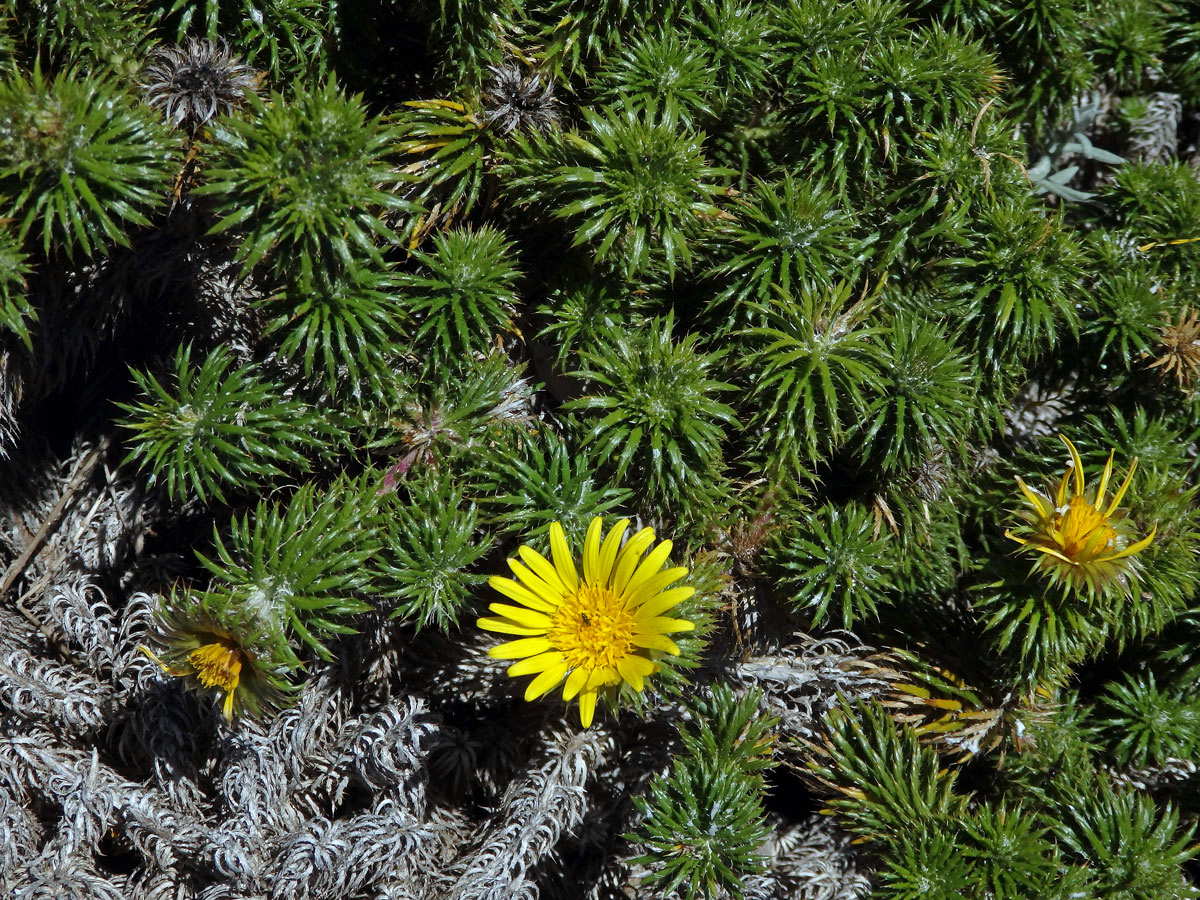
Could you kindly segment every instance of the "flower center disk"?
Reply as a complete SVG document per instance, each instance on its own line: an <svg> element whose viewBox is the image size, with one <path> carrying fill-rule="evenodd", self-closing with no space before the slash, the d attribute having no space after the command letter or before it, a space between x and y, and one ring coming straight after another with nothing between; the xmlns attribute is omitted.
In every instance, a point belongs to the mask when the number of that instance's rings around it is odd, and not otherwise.
<svg viewBox="0 0 1200 900"><path fill-rule="evenodd" d="M611 666L634 650L632 639L634 622L624 602L606 587L585 584L564 599L552 618L547 637L564 655L570 666L590 669Z"/></svg>
<svg viewBox="0 0 1200 900"><path fill-rule="evenodd" d="M189 654L188 659L195 670L198 678L205 687L218 687L228 692L234 691L238 684L243 661L240 649L230 640L218 637L216 642L203 645Z"/></svg>

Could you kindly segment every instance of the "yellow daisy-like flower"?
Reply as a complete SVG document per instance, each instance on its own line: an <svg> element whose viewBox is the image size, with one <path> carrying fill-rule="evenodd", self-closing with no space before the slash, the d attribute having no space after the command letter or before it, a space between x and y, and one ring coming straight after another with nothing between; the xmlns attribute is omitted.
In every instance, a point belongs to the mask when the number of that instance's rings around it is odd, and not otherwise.
<svg viewBox="0 0 1200 900"><path fill-rule="evenodd" d="M562 683L565 701L578 696L582 726L591 726L598 696L627 684L641 692L646 677L660 670L656 657L680 654L679 647L666 635L693 630L695 623L663 614L695 593L692 587L668 588L688 573L687 567L662 568L670 556L672 541L661 542L641 558L656 540L652 530L644 527L621 546L630 521L621 519L601 542L601 518L592 519L584 541L581 578L559 522L550 525L551 562L528 546L518 547L519 560L507 560L517 579L492 576L488 585L517 604L493 603L488 608L497 615L479 618L479 628L519 637L490 649L490 657L517 661L507 668L509 676L536 675L525 691L525 700L540 698Z"/></svg>
<svg viewBox="0 0 1200 900"><path fill-rule="evenodd" d="M1070 451L1071 461L1063 475L1053 499L1029 488L1019 476L1015 480L1032 509L1022 511L1026 524L1005 535L1038 555L1033 568L1047 574L1053 584L1063 583L1064 588L1086 589L1093 594L1100 593L1117 584L1129 591L1129 576L1136 571L1133 556L1148 546L1155 537L1156 528L1146 537L1132 542L1128 527L1118 509L1138 466L1135 458L1126 477L1106 507L1104 502L1112 472L1115 451L1111 452L1093 497L1086 491L1081 459L1074 445L1065 437L1059 435Z"/></svg>

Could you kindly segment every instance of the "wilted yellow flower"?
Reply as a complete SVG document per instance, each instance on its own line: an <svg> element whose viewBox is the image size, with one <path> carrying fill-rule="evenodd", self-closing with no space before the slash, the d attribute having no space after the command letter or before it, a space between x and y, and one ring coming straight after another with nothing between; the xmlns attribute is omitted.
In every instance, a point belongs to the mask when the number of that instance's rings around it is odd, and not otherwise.
<svg viewBox="0 0 1200 900"><path fill-rule="evenodd" d="M256 715L267 709L279 707L293 687L286 679L285 672L298 664L280 630L264 623L261 616L251 609L211 609L206 597L180 593L165 599L157 614L160 630L157 639L164 647L161 658L144 645L141 649L169 675L189 679L189 685L200 690L215 689L222 700L222 714L229 721L237 711Z"/></svg>
<svg viewBox="0 0 1200 900"><path fill-rule="evenodd" d="M613 693L626 683L641 692L645 678L661 669L656 659L681 653L669 634L693 630L692 621L662 615L695 593L692 587L667 588L688 573L686 566L663 569L672 548L671 541L662 541L641 559L656 539L652 530L645 527L621 544L630 521L621 519L601 542L602 521L598 516L591 522L584 541L581 579L560 523L550 525L551 562L527 545L517 549L522 561L507 560L516 578L491 577L489 585L521 606L497 603L488 606L497 616L479 618L477 625L484 629L520 637L488 651L493 658L518 660L507 669L510 676L535 675L525 691L526 700L535 700L562 684L564 700L579 698L581 723L590 727L600 692Z"/></svg>
<svg viewBox="0 0 1200 900"><path fill-rule="evenodd" d="M1103 593L1116 585L1128 592L1130 588L1130 576L1136 573L1136 564L1132 557L1152 543L1156 529L1143 539L1132 541L1128 525L1118 508L1129 487L1138 463L1135 457L1127 475L1106 507L1104 501L1113 469L1114 451L1110 454L1094 496L1088 497L1079 453L1068 439L1059 435L1070 451L1071 461L1063 475L1053 499L1029 488L1019 476L1016 480L1031 509L1020 511L1027 523L1005 534L1038 555L1033 568L1047 574L1052 584L1062 584L1064 588L1086 589L1092 594Z"/></svg>

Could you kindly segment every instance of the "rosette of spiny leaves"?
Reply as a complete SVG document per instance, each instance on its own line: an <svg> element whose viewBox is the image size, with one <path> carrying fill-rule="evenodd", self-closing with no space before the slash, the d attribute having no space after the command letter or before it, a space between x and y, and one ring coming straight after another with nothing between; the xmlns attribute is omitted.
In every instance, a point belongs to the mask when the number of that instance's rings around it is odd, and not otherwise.
<svg viewBox="0 0 1200 900"><path fill-rule="evenodd" d="M779 582L785 603L799 615L806 617L812 628L818 628L830 620L848 630L875 617L878 605L887 602L890 587L889 568L894 553L891 532L878 529L871 512L860 504L837 505L827 503L821 508L803 515L789 527L776 532L768 546L766 563L780 572Z"/></svg>
<svg viewBox="0 0 1200 900"><path fill-rule="evenodd" d="M224 35L244 54L246 62L267 72L269 81L278 83L294 76L309 75L323 78L329 67L328 51L338 42L341 18L338 5L314 0L276 0L267 4L257 0L205 0L195 3L184 0L173 0L167 15L174 26L174 40L180 44L190 35L213 41Z"/></svg>
<svg viewBox="0 0 1200 900"><path fill-rule="evenodd" d="M153 40L154 20L158 16L137 0L11 0L5 4L6 32L20 40L23 59L30 61L37 60L53 69L106 70L123 79L130 77L139 69Z"/></svg>
<svg viewBox="0 0 1200 900"><path fill-rule="evenodd" d="M541 37L547 47L543 55L559 69L571 74L577 74L603 60L630 34L636 34L651 22L670 20L678 0L552 0L532 12L543 25Z"/></svg>
<svg viewBox="0 0 1200 900"><path fill-rule="evenodd" d="M192 365L190 345L178 348L173 359L173 382L161 380L152 373L130 370L141 395L135 402L117 404L129 416L121 423L130 433L127 460L135 461L155 481L162 481L172 500L194 495L204 502L214 499L224 502L227 490L242 493L267 486L287 473L310 471L314 459L330 451L341 430L332 420L298 399L286 399L282 386L254 373L252 364L235 367L230 353L221 347L213 351L197 366Z"/></svg>
<svg viewBox="0 0 1200 900"><path fill-rule="evenodd" d="M288 629L323 660L333 658L324 641L337 636L356 633L349 621L372 607L365 598L375 585L369 563L381 550L381 536L375 524L377 496L373 484L340 479L322 493L312 485L301 486L285 504L261 500L253 512L232 520L227 537L214 530L214 551L211 557L197 551L197 556L214 577L205 594L211 603L275 610Z"/></svg>
<svg viewBox="0 0 1200 900"><path fill-rule="evenodd" d="M1157 83L1162 74L1162 57L1168 38L1168 19L1164 8L1144 0L1128 2L1097 10L1090 22L1089 56L1097 71L1105 73L1106 81L1119 91L1131 93Z"/></svg>
<svg viewBox="0 0 1200 900"><path fill-rule="evenodd" d="M379 500L381 550L371 562L379 597L395 607L390 616L414 620L418 627L433 626L448 631L457 624L460 612L470 603L474 589L488 577L473 571L475 564L490 550L494 538L479 529L480 521L476 505L465 500L460 487L444 475L426 473L423 477L408 478L402 487Z"/></svg>
<svg viewBox="0 0 1200 900"><path fill-rule="evenodd" d="M727 190L717 181L730 171L710 166L703 153L704 135L682 128L674 113L650 98L643 105L582 110L585 128L546 137L516 138L505 156L507 172L513 177L504 185L518 204L546 208L551 218L565 221L573 230L572 246L587 246L599 267L627 278L643 277L660 273L669 281L693 263L695 242L713 228L716 221L726 215L714 201Z"/></svg>
<svg viewBox="0 0 1200 900"><path fill-rule="evenodd" d="M796 152L806 158L816 156L841 188L857 192L881 185L886 168L895 167L902 147L937 125L973 117L980 103L999 88L998 71L993 59L983 48L938 25L912 29L901 4L861 2L820 9L817 4L801 0L784 8L778 20L782 53L780 69Z"/></svg>
<svg viewBox="0 0 1200 900"><path fill-rule="evenodd" d="M567 371L578 366L581 352L597 343L606 330L617 327L636 330L649 319L648 313L656 307L658 300L642 290L631 291L622 283L605 279L576 277L565 279L564 283L549 290L546 302L538 306L537 313L545 318L545 324L537 334L538 339L553 346L556 370Z"/></svg>
<svg viewBox="0 0 1200 900"><path fill-rule="evenodd" d="M1200 507L1196 504L1200 490L1193 482L1196 462L1187 449L1197 439L1194 421L1181 421L1171 416L1151 417L1139 408L1132 415L1113 406L1102 413L1087 417L1083 434L1091 436L1079 451L1087 472L1104 471L1108 458L1105 449L1112 448L1119 459L1138 461L1137 487L1125 496L1130 518L1141 527L1132 537L1155 530L1154 540L1138 553L1140 584L1135 594L1107 604L1112 617L1108 639L1118 646L1139 642L1160 631L1191 606L1200 578L1194 561L1200 549Z"/></svg>
<svg viewBox="0 0 1200 900"><path fill-rule="evenodd" d="M311 279L288 280L280 290L259 304L268 317L263 336L272 341L279 359L297 368L308 382L316 384L325 395L340 399L348 396L358 402L385 402L391 392L398 346L408 321L403 308L391 292L399 280L393 273L370 262L351 261L344 269L330 276L320 272Z"/></svg>
<svg viewBox="0 0 1200 900"><path fill-rule="evenodd" d="M821 291L802 290L797 297L781 291L753 311L767 324L746 331L755 349L742 362L752 388L753 427L761 432L760 446L770 455L772 466L805 477L808 466L826 458L842 444L848 427L858 422L867 404L862 385L871 385L879 379L884 357L875 339L882 329L862 324L873 304L866 295L850 304L852 287L845 282Z"/></svg>
<svg viewBox="0 0 1200 900"><path fill-rule="evenodd" d="M1146 551L1158 542L1155 519L1167 524L1177 517L1183 526L1178 548L1192 554L1197 515L1192 508L1195 493L1185 490L1178 506L1168 507L1161 496L1151 507L1155 517L1130 515L1127 493L1133 487L1134 461L1119 484L1114 477L1115 450L1109 449L1103 468L1084 466L1077 448L1062 435L1054 440L1066 444L1069 456L1056 486L1049 482L1042 491L1029 487L1018 475L1018 485L1027 507L1016 511L1023 521L1004 535L1021 546L1035 564L1027 576L1019 562L995 559L989 564L999 580L977 588L974 604L981 614L993 644L1014 668L1002 676L1027 693L1040 685L1062 683L1077 664L1096 655L1108 645L1117 650L1162 628L1186 605L1187 588L1196 584L1195 576L1184 569L1172 572L1173 554L1151 558ZM1148 573L1144 560L1164 574ZM1130 497L1137 497L1144 489L1135 487Z"/></svg>
<svg viewBox="0 0 1200 900"><path fill-rule="evenodd" d="M22 250L16 235L9 227L0 227L0 331L7 331L19 338L27 349L32 349L32 338L29 323L37 318L37 314L27 295L26 277L31 271L27 255Z"/></svg>
<svg viewBox="0 0 1200 900"><path fill-rule="evenodd" d="M517 28L526 0L424 0L416 6L422 7L431 20L429 46L438 50L440 75L450 83L477 86L483 79L489 67L500 62L505 46Z"/></svg>
<svg viewBox="0 0 1200 900"><path fill-rule="evenodd" d="M469 215L482 195L484 178L492 157L491 141L475 111L464 102L445 99L405 101L406 110L399 114L397 121L403 135L400 150L407 155L418 157L402 169L417 183L406 191L406 196L427 210L414 229L413 241L418 242L425 232L437 225L448 225L458 217Z"/></svg>
<svg viewBox="0 0 1200 900"><path fill-rule="evenodd" d="M872 396L865 407L860 425L849 438L857 446L860 456L884 477L909 470L947 449L963 448L966 439L986 430L986 404L978 393L975 372L937 325L912 321L892 328L881 354L880 377L871 383Z"/></svg>
<svg viewBox="0 0 1200 900"><path fill-rule="evenodd" d="M1200 720L1200 704L1195 689L1200 681L1200 671L1195 666L1178 671L1167 671L1156 676L1154 669L1138 672L1128 672L1119 680L1112 680L1106 685L1089 717L1097 739L1104 742L1111 760L1121 768L1160 768L1175 760L1194 760L1200 750L1200 736L1195 723Z"/></svg>
<svg viewBox="0 0 1200 900"><path fill-rule="evenodd" d="M20 73L0 82L0 197L6 198L0 209L14 220L21 240L38 233L44 253L58 246L70 257L79 249L87 256L104 253L109 244L127 245L129 227L150 225L149 215L166 200L175 167L175 144L156 116L104 77L64 70L48 81L38 64L27 77Z"/></svg>
<svg viewBox="0 0 1200 900"><path fill-rule="evenodd" d="M621 506L632 494L631 490L613 486L597 477L596 465L586 447L572 447L560 436L544 427L530 434L513 430L513 439L481 455L478 472L473 475L473 486L479 495L488 523L509 533L534 538L544 536L553 522L559 522L569 540L580 542L592 518Z"/></svg>
<svg viewBox="0 0 1200 900"><path fill-rule="evenodd" d="M1127 243L1136 246L1140 258L1150 264L1152 273L1162 276L1186 277L1200 265L1200 242L1191 239L1200 234L1200 186L1189 164L1176 160L1163 163L1128 164L1116 169L1112 183L1098 195L1127 237Z"/></svg>
<svg viewBox="0 0 1200 900"><path fill-rule="evenodd" d="M586 413L579 421L580 440L612 469L615 480L630 479L637 487L638 499L648 507L679 512L719 486L722 464L722 444L727 427L736 426L734 409L716 398L734 386L708 377L726 353L720 350L706 353L699 348L697 334L674 337L674 315L653 320L640 332L611 328L592 348L581 353L584 367L575 374L589 382L589 395L567 403L567 409Z"/></svg>
<svg viewBox="0 0 1200 900"><path fill-rule="evenodd" d="M1168 11L1169 21L1167 45L1162 61L1169 83L1176 85L1184 97L1193 98L1200 96L1200 61L1193 52L1193 48L1200 39L1200 21L1194 15L1194 8L1189 4L1181 4Z"/></svg>
<svg viewBox="0 0 1200 900"><path fill-rule="evenodd" d="M759 694L752 690L739 697L726 685L713 685L709 697L697 696L690 704L693 722L679 727L683 750L676 755L670 772L652 781L649 796L634 799L645 820L637 833L627 836L643 853L634 861L650 867L649 884L664 895L689 897L743 896L743 878L763 869L757 851L767 836L763 800L766 793L762 771L771 766L775 720L759 714Z"/></svg>
<svg viewBox="0 0 1200 900"><path fill-rule="evenodd" d="M598 74L596 84L599 102L615 107L636 107L650 101L660 104L663 111L677 119L681 127L692 129L712 119L715 115L709 99L716 93L715 73L703 45L672 29L662 29L628 43Z"/></svg>
<svg viewBox="0 0 1200 900"><path fill-rule="evenodd" d="M488 225L477 229L456 229L433 236L431 252L412 251L420 269L400 276L400 284L404 290L404 306L417 325L411 339L413 350L423 355L427 370L436 371L451 362L487 352L501 333L513 331L512 319L517 301L513 286L520 274L512 259L512 245L501 232Z"/></svg>
<svg viewBox="0 0 1200 900"><path fill-rule="evenodd" d="M1050 216L1034 206L1032 200L1010 199L980 213L975 222L971 256L954 259L955 274L947 277L947 290L965 299L966 340L977 350L988 372L998 372L1034 359L1058 345L1062 330L1079 333L1078 291L1084 275L1085 257L1081 247L1059 217ZM962 284L948 283L962 278Z"/></svg>
<svg viewBox="0 0 1200 900"><path fill-rule="evenodd" d="M469 215L492 194L488 179L496 164L503 137L551 129L557 122L557 115L551 113L553 105L552 81L547 80L545 89L537 90L542 75L523 75L514 63L492 68L493 77L478 102L442 98L404 102L405 108L395 118L402 135L399 151L414 159L402 169L415 183L407 188L404 195L426 210L413 230L410 244L415 246L434 228L446 228Z"/></svg>
<svg viewBox="0 0 1200 900"><path fill-rule="evenodd" d="M768 9L746 0L717 0L708 3L696 4L684 14L683 21L687 28L708 52L716 85L715 101L720 110L761 97L767 83L772 34Z"/></svg>
<svg viewBox="0 0 1200 900"><path fill-rule="evenodd" d="M830 794L829 806L837 812L851 832L873 841L903 840L916 832L950 826L961 819L966 809L966 798L954 791L956 773L944 769L935 750L921 746L913 729L896 723L878 702L846 703L826 714L826 734L822 744L810 744L808 766L813 780Z"/></svg>
<svg viewBox="0 0 1200 900"><path fill-rule="evenodd" d="M1147 357L1153 357L1160 338L1168 301L1163 280L1151 273L1144 261L1130 260L1120 270L1102 274L1092 293L1094 301L1085 311L1086 323L1082 331L1086 341L1085 347L1099 364L1108 369L1131 370Z"/></svg>
<svg viewBox="0 0 1200 900"><path fill-rule="evenodd" d="M819 291L833 285L837 273L860 266L869 254L869 241L859 241L853 236L859 223L836 195L819 182L811 182L789 171L778 181L756 180L750 192L729 209L738 219L720 232L718 252L720 260L710 274L728 284L712 302L717 313L732 326L752 324L746 320L751 309L744 301L770 302L774 291Z"/></svg>
<svg viewBox="0 0 1200 900"><path fill-rule="evenodd" d="M494 437L497 427L527 422L532 417L530 406L531 387L525 377L503 355L493 354L482 359L467 360L463 365L441 372L437 381L414 386L396 407L386 409L373 416L366 433L366 446L375 456L390 455L395 461L384 480L388 487L403 478L415 467L455 465L467 452L486 444Z"/></svg>
<svg viewBox="0 0 1200 900"><path fill-rule="evenodd" d="M1052 833L1053 818L1024 804L980 799L968 809L967 797L955 791L956 773L945 768L933 748L921 745L913 728L893 722L881 704L873 703L844 704L826 717L828 733L822 744L810 744L809 768L819 788L830 794L829 805L851 831L860 835L877 857L879 893L882 897L910 900L927 897L956 898L980 890L993 897L1017 900L1035 894L1060 900L1079 895L1088 880L1081 871L1067 867Z"/></svg>
<svg viewBox="0 0 1200 900"><path fill-rule="evenodd" d="M1159 806L1149 794L1128 787L1117 789L1098 774L1091 785L1062 799L1056 809L1056 835L1062 843L1068 860L1086 865L1091 882L1088 886L1092 895L1119 900L1181 900L1197 896L1196 888L1188 882L1184 867L1200 850L1194 840L1196 825L1182 822L1179 810L1169 803Z"/></svg>
<svg viewBox="0 0 1200 900"><path fill-rule="evenodd" d="M267 102L250 93L246 96L253 118L222 118L214 125L215 145L210 153L212 167L194 193L210 197L219 220L213 231L234 231L242 237L236 255L247 271L265 260L275 276L309 287L319 274L331 282L362 260L384 264L379 244L399 244L399 237L380 217L384 211L411 212L414 207L385 188L403 179L391 160L397 130L368 115L360 95L344 96L331 80L322 85L313 89L297 81L289 99L274 91Z"/></svg>

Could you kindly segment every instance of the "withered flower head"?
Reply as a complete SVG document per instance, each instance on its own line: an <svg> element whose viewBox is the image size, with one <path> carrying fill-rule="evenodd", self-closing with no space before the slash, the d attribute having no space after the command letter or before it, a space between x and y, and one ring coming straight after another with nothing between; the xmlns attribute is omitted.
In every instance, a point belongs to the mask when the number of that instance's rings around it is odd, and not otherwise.
<svg viewBox="0 0 1200 900"><path fill-rule="evenodd" d="M145 98L148 105L162 109L174 128L186 124L192 131L204 125L219 113L228 114L258 87L258 78L253 69L237 60L223 40L213 41L191 38L185 46L162 46L151 53L151 62L145 73Z"/></svg>
<svg viewBox="0 0 1200 900"><path fill-rule="evenodd" d="M516 131L546 131L558 122L558 115L554 83L537 73L524 73L518 65L510 64L490 67L493 77L483 96L481 119L485 125L494 128L501 136Z"/></svg>
<svg viewBox="0 0 1200 900"><path fill-rule="evenodd" d="M255 716L283 705L294 686L287 680L287 673L301 664L288 645L282 625L272 613L247 606L234 607L223 598L204 594L174 593L168 598L164 598L157 614L159 629L157 641L163 648L161 657L144 646L143 651L170 675L187 679L189 687L202 692L215 689L222 701L222 715L230 721L235 712Z"/></svg>
<svg viewBox="0 0 1200 900"><path fill-rule="evenodd" d="M1160 368L1162 377L1173 376L1181 390L1190 392L1200 370L1200 311L1186 307L1179 312L1177 320L1173 323L1168 314L1166 324L1160 326L1160 339L1161 355L1151 364L1150 368Z"/></svg>

